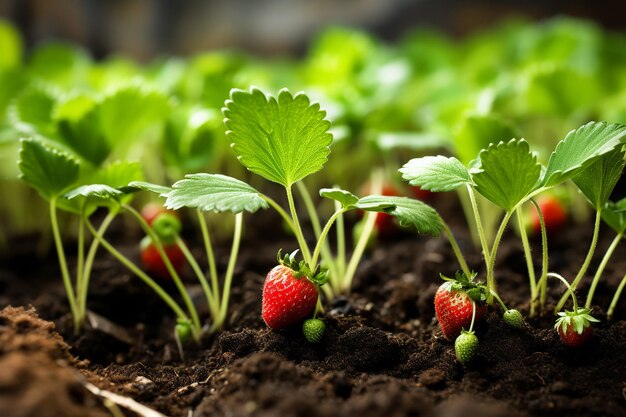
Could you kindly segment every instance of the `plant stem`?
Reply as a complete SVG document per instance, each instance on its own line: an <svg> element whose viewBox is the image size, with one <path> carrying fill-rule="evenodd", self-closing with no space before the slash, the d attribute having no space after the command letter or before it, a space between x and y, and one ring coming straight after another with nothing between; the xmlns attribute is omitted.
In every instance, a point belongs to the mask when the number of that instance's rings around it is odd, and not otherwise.
<svg viewBox="0 0 626 417"><path fill-rule="evenodd" d="M492 293L497 293L495 281L494 269L495 267L495 261L498 248L505 229L514 211L511 210L506 212L504 217L499 227L493 242L493 246L491 252L489 256L489 261L487 265L487 284L489 292L488 301L489 304L492 304Z"/></svg>
<svg viewBox="0 0 626 417"><path fill-rule="evenodd" d="M616 291L612 300L609 308L607 314L609 320L612 319L613 314L618 301L624 288L626 285L626 275L624 275L620 284Z"/></svg>
<svg viewBox="0 0 626 417"><path fill-rule="evenodd" d="M84 261L84 256L85 236L84 229L85 229L83 216L82 214L79 223L77 250L76 282L76 287L75 292L77 299L77 310L79 315L79 319L82 327L82 314L80 306L80 294L82 293L82 289L84 285L83 279Z"/></svg>
<svg viewBox="0 0 626 417"><path fill-rule="evenodd" d="M477 225L475 221L472 221L475 216L472 205L469 199L467 194L463 193L460 188L457 192L466 221L469 229L472 242L475 247L479 247L481 244L481 239L479 235Z"/></svg>
<svg viewBox="0 0 626 417"><path fill-rule="evenodd" d="M523 218L522 206L519 206L515 211L518 224L518 227L521 239L525 257L529 280L531 296L530 311L530 316L534 318L535 312L535 303L534 301L537 295L537 285L535 273L532 256L527 233Z"/></svg>
<svg viewBox="0 0 626 417"><path fill-rule="evenodd" d="M82 322L84 320L86 313L86 303L93 263L100 243L96 237L91 243L89 250L88 250L83 271L84 275L82 279L82 283L81 290L78 294L79 311L81 320ZM102 237L118 213L118 209L111 209L97 230L97 235ZM82 222L86 222L86 218L83 218Z"/></svg>
<svg viewBox="0 0 626 417"><path fill-rule="evenodd" d="M338 217L346 211L345 209L342 209L334 213L327 222L320 234L318 241L314 250L310 265L311 270L314 271L317 266L317 261L327 236L333 224Z"/></svg>
<svg viewBox="0 0 626 417"><path fill-rule="evenodd" d="M159 237L138 212L132 207L126 204L121 205L134 216L140 224L145 233L149 236L162 259L165 265L182 297L194 325L197 329L201 328L200 320L196 309L179 275L171 263L164 249L161 241Z"/></svg>
<svg viewBox="0 0 626 417"><path fill-rule="evenodd" d="M360 260L364 252L372 232L374 230L376 218L379 213L370 212L365 215L364 219L365 223L347 267L345 275L342 278L339 284L338 293L348 293L351 287L351 283L353 279Z"/></svg>
<svg viewBox="0 0 626 417"><path fill-rule="evenodd" d="M497 300L504 312L508 311L508 309L501 298L499 296L496 292L491 292L491 295Z"/></svg>
<svg viewBox="0 0 626 417"><path fill-rule="evenodd" d="M203 272L191 253L185 242L181 239L179 235L176 235L175 240L176 244L179 248L190 265L195 274L198 279L207 299L207 303L213 317L213 321L216 318L219 308L215 300L213 290L209 286Z"/></svg>
<svg viewBox="0 0 626 417"><path fill-rule="evenodd" d="M168 305L178 318L187 321L189 319L183 310L163 288L159 285L149 276L125 256L116 249L102 236L96 231L91 223L86 219L86 224L88 228L93 235L107 251L145 283ZM199 326L194 333L195 337L199 337ZM192 328L194 328L194 324L192 322Z"/></svg>
<svg viewBox="0 0 626 417"><path fill-rule="evenodd" d="M197 209L197 214L201 230L206 253L212 288L214 289L213 298L216 305L219 305L220 301L219 287L218 280L217 270L214 252L204 213Z"/></svg>
<svg viewBox="0 0 626 417"><path fill-rule="evenodd" d="M219 315L213 330L220 330L225 320L228 308L231 285L237 258L242 235L243 213L237 213L235 220L235 229L234 229L232 245L225 277Z"/></svg>
<svg viewBox="0 0 626 417"><path fill-rule="evenodd" d="M470 276L471 272L461 251L455 238L446 222L440 218L441 222L444 227L444 232L448 238L454 253L465 275L468 277Z"/></svg>
<svg viewBox="0 0 626 417"><path fill-rule="evenodd" d="M619 233L614 239L611 244L607 250L595 274L586 298L585 308L590 308L597 285L606 266L617 246L623 237L623 233Z"/></svg>
<svg viewBox="0 0 626 417"><path fill-rule="evenodd" d="M58 224L56 202L56 197L50 198L50 219L60 267L63 281L71 312L73 318L74 330L76 334L79 332L80 328L79 312L78 311L75 294L72 285L61 237Z"/></svg>
<svg viewBox="0 0 626 417"><path fill-rule="evenodd" d="M275 209L287 224L294 234L296 234L296 229L294 223L292 219L286 211L272 199L269 197L265 195L261 195L261 196L271 207Z"/></svg>
<svg viewBox="0 0 626 417"><path fill-rule="evenodd" d="M345 232L344 217L342 212L338 217L336 221L337 254L336 265L336 272L338 276L342 276L345 274L346 266L346 255L345 236ZM335 210L339 210L341 208L341 204L335 200Z"/></svg>
<svg viewBox="0 0 626 417"><path fill-rule="evenodd" d="M288 200L288 204L293 222L294 232L304 259L307 264L313 269L311 265L311 254L307 243L304 237L302 229L300 224L295 206L292 190L290 186L285 187Z"/></svg>
<svg viewBox="0 0 626 417"><path fill-rule="evenodd" d="M476 311L476 304L472 299L472 317L470 325L469 332L472 332L475 321Z"/></svg>
<svg viewBox="0 0 626 417"><path fill-rule="evenodd" d="M476 200L473 187L468 183L467 188L473 212L477 230L484 258L486 263L488 264L490 255L488 245L486 239L484 230L481 219L480 214Z"/></svg>
<svg viewBox="0 0 626 417"><path fill-rule="evenodd" d="M541 231L542 245L542 274L538 282L538 287L540 287L540 304L541 310L545 305L547 294L547 285L548 263L548 251L547 230L545 224L545 220L542 212L538 204L534 199L535 198L530 198L531 203L532 203L537 211L539 218ZM531 305L535 301L531 300Z"/></svg>
<svg viewBox="0 0 626 417"><path fill-rule="evenodd" d="M558 279L562 281L567 288L567 290L565 294L567 300L567 296L571 296L573 303L573 310L574 312L578 311L578 305L576 297L574 293L574 289L573 288L565 278L560 275L556 273L551 272L547 274L547 277L553 277ZM555 311L557 314L560 310L560 308Z"/></svg>
<svg viewBox="0 0 626 417"><path fill-rule="evenodd" d="M587 255L582 266L577 275L573 281L571 285L574 290L576 289L578 284L583 277L587 270L595 251L598 239L599 232L601 221L601 214L602 210L600 209L596 211L596 216L591 244ZM558 303L555 309L556 312L560 311L565 303L567 297L565 293Z"/></svg>

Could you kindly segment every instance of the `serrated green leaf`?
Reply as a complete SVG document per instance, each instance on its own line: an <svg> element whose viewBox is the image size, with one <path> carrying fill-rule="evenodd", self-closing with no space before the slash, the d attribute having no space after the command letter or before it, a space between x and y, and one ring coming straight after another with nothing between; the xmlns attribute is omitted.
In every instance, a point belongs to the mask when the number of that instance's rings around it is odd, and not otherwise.
<svg viewBox="0 0 626 417"><path fill-rule="evenodd" d="M320 170L327 160L333 136L328 132L331 123L324 119L326 113L316 104L311 104L307 96L300 92L294 96L285 89L280 92L277 97L267 96L260 90L254 88L249 91L233 90L223 112L227 129L227 137L231 140L233 148L242 164L252 171L271 181L281 184L287 187L311 174Z"/></svg>
<svg viewBox="0 0 626 417"><path fill-rule="evenodd" d="M605 206L601 214L602 218L606 224L610 226L616 233L626 233L626 197L617 202L613 202L609 201Z"/></svg>
<svg viewBox="0 0 626 417"><path fill-rule="evenodd" d="M69 156L56 150L50 148L37 141L30 139L21 140L20 158L18 162L18 166L21 173L20 178L37 190L41 195L48 199L56 197L60 195L68 188L74 184L78 178L79 170L79 164Z"/></svg>
<svg viewBox="0 0 626 417"><path fill-rule="evenodd" d="M479 154L480 164L477 169L472 171L472 178L476 186L477 191L492 202L505 210L511 210L526 196L533 190L541 175L541 166L537 161L536 156L531 153L528 144L524 139L518 140L514 139L506 143L493 144Z"/></svg>
<svg viewBox="0 0 626 417"><path fill-rule="evenodd" d="M328 198L336 201L340 203L343 208L348 208L353 206L359 201L358 197L348 191L337 188L324 188L319 191L320 197Z"/></svg>
<svg viewBox="0 0 626 417"><path fill-rule="evenodd" d="M168 193L172 191L172 188L170 187L159 185L143 181L132 181L125 187L121 187L124 192L127 187L129 189L149 191L158 195L164 198Z"/></svg>
<svg viewBox="0 0 626 417"><path fill-rule="evenodd" d="M32 134L39 133L46 136L50 136L53 134L52 115L57 98L50 88L42 85L33 85L25 90L15 98L10 110L10 116L13 122L19 130L27 134Z"/></svg>
<svg viewBox="0 0 626 417"><path fill-rule="evenodd" d="M166 207L175 210L184 207L198 208L202 211L230 212L237 213L245 211L254 212L268 207L268 203L263 199L262 194L246 183L234 178L218 174L207 174L201 173L197 174L186 175L184 179L174 184L172 191L167 194Z"/></svg>
<svg viewBox="0 0 626 417"><path fill-rule="evenodd" d="M80 197L99 199L107 200L110 199L118 199L125 195L123 192L108 185L104 184L90 184L88 185L83 185L71 190L63 195L64 198L71 200Z"/></svg>
<svg viewBox="0 0 626 417"><path fill-rule="evenodd" d="M399 170L403 175L403 179L407 180L411 185L418 186L422 189L438 192L450 191L458 188L466 184L471 184L472 180L467 168L457 159L453 157L446 157L440 156L429 156L413 159L408 162Z"/></svg>
<svg viewBox="0 0 626 417"><path fill-rule="evenodd" d="M402 197L371 195L359 199L355 206L366 211L383 212L391 215L397 218L401 226L414 229L421 234L429 234L437 237L443 228L443 225L439 216L435 210L431 207L418 200Z"/></svg>
<svg viewBox="0 0 626 417"><path fill-rule="evenodd" d="M590 165L586 168L582 170L579 174L572 178L573 181L588 199L593 206L598 210L602 209L607 202L624 169L624 151L618 148L598 158Z"/></svg>
<svg viewBox="0 0 626 417"><path fill-rule="evenodd" d="M223 139L223 130L222 117L218 110L202 108L194 108L190 109L182 108L172 113L165 126L164 133L164 155L168 164L178 167L186 171L201 169L207 165L215 155L217 141Z"/></svg>
<svg viewBox="0 0 626 417"><path fill-rule="evenodd" d="M572 130L557 146L551 156L541 183L542 187L551 187L575 176L601 156L610 152L624 142L626 135L626 126L618 124L608 124L604 122L590 122L575 130Z"/></svg>

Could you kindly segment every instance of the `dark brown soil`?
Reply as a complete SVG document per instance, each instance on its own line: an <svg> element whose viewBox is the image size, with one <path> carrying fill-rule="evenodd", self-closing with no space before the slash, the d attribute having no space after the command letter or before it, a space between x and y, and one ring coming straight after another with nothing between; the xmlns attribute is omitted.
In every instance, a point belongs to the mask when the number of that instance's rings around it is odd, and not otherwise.
<svg viewBox="0 0 626 417"><path fill-rule="evenodd" d="M32 263L32 249L18 246L0 269L0 306L33 304L43 321L31 310L8 308L0 312L0 416L107 416L99 400L84 391L80 380L87 380L100 387L130 397L169 416L447 416L626 416L626 303L623 299L612 322L606 322L605 312L613 292L626 269L626 247L619 247L597 291L595 314L601 320L590 343L578 351L563 347L552 327L554 319L551 312L531 320L521 329L512 329L503 324L496 309L492 311L478 331L480 343L477 359L467 368L455 361L453 345L443 338L434 317L433 296L440 282L439 273L453 274L457 266L445 239L402 235L398 240L379 242L362 263L351 295L326 306L327 333L319 345L307 344L298 328L277 332L267 330L260 317L260 294L265 272L271 268L277 248L291 248L295 244L285 235L259 242L259 236L269 236L269 228L255 232L252 224L237 268L227 329L218 335L204 339L202 347L189 347L185 364L181 362L172 335L173 319L162 303L146 287L104 253L99 254L90 291L90 305L94 311L123 327L133 339L122 341L96 330L88 330L79 337L73 337L55 256ZM499 253L497 279L506 303L527 313L529 293L524 262L518 239L512 234L506 238ZM551 243L551 269L571 279L582 262L590 239L590 225L580 225L565 231ZM604 232L591 269L592 273L613 236ZM469 263L481 273L480 254L470 250ZM553 283L549 296L551 307L563 289ZM227 245L218 250L221 270L225 269ZM127 244L124 251L136 259L135 245ZM590 277L581 285L580 296L585 296ZM470 247L465 238L460 241L466 250ZM140 238L126 235L127 243ZM539 241L532 244L538 254Z"/></svg>

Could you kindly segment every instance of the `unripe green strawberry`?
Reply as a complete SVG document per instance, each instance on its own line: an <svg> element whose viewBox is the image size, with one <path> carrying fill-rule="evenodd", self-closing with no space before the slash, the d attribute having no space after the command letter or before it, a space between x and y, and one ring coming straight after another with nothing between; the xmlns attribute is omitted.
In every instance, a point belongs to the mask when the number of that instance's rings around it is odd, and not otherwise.
<svg viewBox="0 0 626 417"><path fill-rule="evenodd" d="M322 339L325 332L326 326L322 320L318 319L307 319L303 324L303 333L308 342L313 343L318 343Z"/></svg>
<svg viewBox="0 0 626 417"><path fill-rule="evenodd" d="M180 342L184 345L190 341L192 336L193 336L192 331L191 324L189 321L179 320L175 327L175 332L176 336Z"/></svg>
<svg viewBox="0 0 626 417"><path fill-rule="evenodd" d="M516 309L510 309L505 311L503 315L503 320L510 326L516 328L521 328L524 323L524 319L521 313Z"/></svg>
<svg viewBox="0 0 626 417"><path fill-rule="evenodd" d="M456 338L455 343L455 351L458 361L464 365L468 364L474 357L478 348L479 342L477 337L474 332L470 332L462 330L460 335Z"/></svg>

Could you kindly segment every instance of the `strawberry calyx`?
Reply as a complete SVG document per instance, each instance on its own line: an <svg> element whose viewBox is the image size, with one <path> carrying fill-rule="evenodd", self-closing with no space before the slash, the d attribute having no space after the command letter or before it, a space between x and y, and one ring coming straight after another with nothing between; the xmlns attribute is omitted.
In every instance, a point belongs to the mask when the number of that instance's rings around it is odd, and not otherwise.
<svg viewBox="0 0 626 417"><path fill-rule="evenodd" d="M581 335L585 329L591 326L591 322L599 322L599 320L591 316L591 309L583 308L578 308L571 311L558 312L559 317L556 321L554 328L558 330L560 329L563 334L567 334L569 329L573 329L577 334Z"/></svg>
<svg viewBox="0 0 626 417"><path fill-rule="evenodd" d="M303 277L307 279L317 286L321 286L328 282L329 276L328 278L327 270L318 265L315 270L311 270L310 266L303 260L296 260L296 256L299 250L297 249L291 253L282 256L282 249L278 251L277 258L278 263L293 270L293 277L297 279L303 278Z"/></svg>
<svg viewBox="0 0 626 417"><path fill-rule="evenodd" d="M445 281L450 282L449 291L457 291L464 292L471 300L480 305L486 304L488 291L485 285L479 282L475 282L474 279L478 274L475 272L471 272L468 277L463 271L456 271L454 278L448 277L440 273L440 277Z"/></svg>

